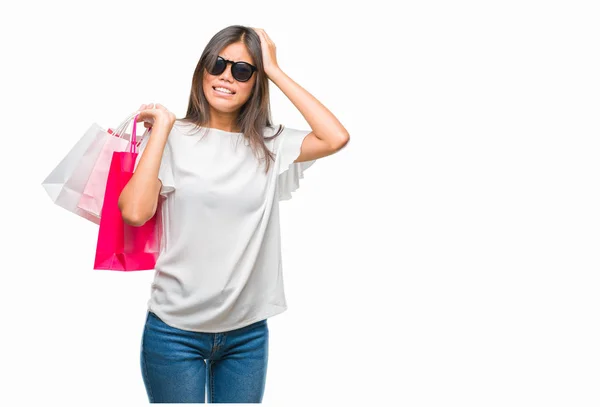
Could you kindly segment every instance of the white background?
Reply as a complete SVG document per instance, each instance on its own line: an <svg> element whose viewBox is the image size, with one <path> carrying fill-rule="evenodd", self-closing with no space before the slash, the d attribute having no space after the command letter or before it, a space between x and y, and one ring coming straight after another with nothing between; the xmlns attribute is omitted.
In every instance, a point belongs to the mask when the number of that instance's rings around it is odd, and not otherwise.
<svg viewBox="0 0 600 407"><path fill-rule="evenodd" d="M292 200L281 203L284 274L289 310L269 320L270 348L265 404L277 406L307 405L490 406L596 406L600 404L600 276L600 158L599 117L600 101L599 14L591 1L439 1L399 2L368 1L357 7L347 2L196 1L82 2L11 2L1 7L2 199L1 369L3 402L51 405L146 405L147 400L139 363L140 343L153 273L92 271L97 226L53 204L40 183L92 123L114 127L143 103L161 102L179 117L185 116L193 71L209 38L222 28L235 23L265 29L276 44L279 67L328 107L350 132L351 142L338 154L324 158L308 170ZM308 129L308 123L277 87L271 84L273 120L293 128Z"/></svg>

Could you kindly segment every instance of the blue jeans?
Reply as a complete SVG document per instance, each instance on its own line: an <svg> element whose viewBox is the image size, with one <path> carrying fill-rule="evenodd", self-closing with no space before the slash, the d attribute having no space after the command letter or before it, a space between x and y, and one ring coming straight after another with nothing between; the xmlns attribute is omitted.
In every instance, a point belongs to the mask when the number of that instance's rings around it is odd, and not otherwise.
<svg viewBox="0 0 600 407"><path fill-rule="evenodd" d="M150 403L205 403L205 389L209 403L261 403L265 387L268 356L268 328L266 319L235 330L218 333L206 333L183 330L169 326L152 312L148 311L141 344L140 363L143 378Z"/></svg>

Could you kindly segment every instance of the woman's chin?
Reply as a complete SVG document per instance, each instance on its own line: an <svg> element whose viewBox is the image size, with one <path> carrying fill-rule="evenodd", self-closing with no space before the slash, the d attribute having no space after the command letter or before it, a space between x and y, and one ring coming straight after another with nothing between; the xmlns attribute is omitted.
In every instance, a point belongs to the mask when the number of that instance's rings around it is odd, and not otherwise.
<svg viewBox="0 0 600 407"><path fill-rule="evenodd" d="M216 110L220 112L226 113L230 113L235 112L241 107L236 104L232 103L229 101L228 101L220 99L216 100L208 100L210 105Z"/></svg>

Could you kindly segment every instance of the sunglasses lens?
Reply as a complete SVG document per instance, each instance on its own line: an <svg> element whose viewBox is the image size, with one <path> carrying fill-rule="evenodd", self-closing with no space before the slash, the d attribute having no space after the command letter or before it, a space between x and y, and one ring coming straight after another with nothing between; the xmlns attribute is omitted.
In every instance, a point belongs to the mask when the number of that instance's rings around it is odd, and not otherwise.
<svg viewBox="0 0 600 407"><path fill-rule="evenodd" d="M253 71L250 65L245 63L237 63L233 65L232 70L232 74L236 80L243 82L249 80L252 75Z"/></svg>
<svg viewBox="0 0 600 407"><path fill-rule="evenodd" d="M222 58L218 58L214 65L210 71L211 74L214 75L218 75L222 73L225 69L226 67L226 63Z"/></svg>

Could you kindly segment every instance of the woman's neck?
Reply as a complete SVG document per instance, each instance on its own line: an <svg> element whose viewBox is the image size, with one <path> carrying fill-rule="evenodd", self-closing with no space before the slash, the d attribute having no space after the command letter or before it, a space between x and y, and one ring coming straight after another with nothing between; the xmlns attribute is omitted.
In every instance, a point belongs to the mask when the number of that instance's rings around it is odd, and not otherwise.
<svg viewBox="0 0 600 407"><path fill-rule="evenodd" d="M237 127L236 121L238 112L227 113L217 112L212 111L208 126L208 127L217 129L222 130L228 132L238 132L240 131Z"/></svg>

